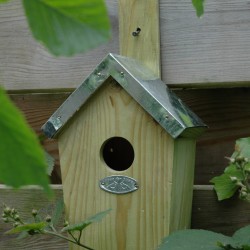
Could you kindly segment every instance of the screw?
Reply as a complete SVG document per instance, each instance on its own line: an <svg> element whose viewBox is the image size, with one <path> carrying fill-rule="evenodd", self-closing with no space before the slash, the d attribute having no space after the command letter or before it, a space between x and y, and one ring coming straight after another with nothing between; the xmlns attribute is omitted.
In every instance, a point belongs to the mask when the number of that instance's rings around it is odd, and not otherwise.
<svg viewBox="0 0 250 250"><path fill-rule="evenodd" d="M139 34L141 31L141 29L139 27L135 30L137 31L132 32L132 35L135 36L139 36Z"/></svg>
<svg viewBox="0 0 250 250"><path fill-rule="evenodd" d="M121 77L124 77L124 72L120 72Z"/></svg>

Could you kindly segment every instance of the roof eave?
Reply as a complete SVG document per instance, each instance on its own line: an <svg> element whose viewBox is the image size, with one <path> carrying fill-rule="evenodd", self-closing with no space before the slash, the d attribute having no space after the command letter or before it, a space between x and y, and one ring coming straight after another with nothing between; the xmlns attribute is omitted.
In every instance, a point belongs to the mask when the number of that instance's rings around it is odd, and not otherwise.
<svg viewBox="0 0 250 250"><path fill-rule="evenodd" d="M56 137L63 127L95 92L110 77L114 78L123 88L130 95L174 138L181 136L188 137L196 137L203 131L206 126L197 115L192 112L160 79L154 76L149 69L148 69L139 62L133 59L113 54L108 54L104 59L87 78L70 96L49 119L44 125L42 129L47 136L51 138Z"/></svg>

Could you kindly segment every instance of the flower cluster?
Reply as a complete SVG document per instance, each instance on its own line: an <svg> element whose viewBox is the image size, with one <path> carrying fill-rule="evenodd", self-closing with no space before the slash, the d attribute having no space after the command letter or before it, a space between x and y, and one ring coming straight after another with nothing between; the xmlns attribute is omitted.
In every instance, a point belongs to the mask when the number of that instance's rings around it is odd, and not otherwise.
<svg viewBox="0 0 250 250"><path fill-rule="evenodd" d="M9 206L4 205L4 207L2 215L2 220L6 223L11 223L9 222L13 223L13 227L16 227L22 224L23 224L22 220L21 220L17 210L13 208L7 207Z"/></svg>

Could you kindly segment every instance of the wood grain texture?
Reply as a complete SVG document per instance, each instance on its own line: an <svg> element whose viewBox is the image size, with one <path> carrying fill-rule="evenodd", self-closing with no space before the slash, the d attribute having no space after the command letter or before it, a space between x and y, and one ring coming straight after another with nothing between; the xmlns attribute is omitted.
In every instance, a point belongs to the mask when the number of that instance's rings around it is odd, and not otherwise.
<svg viewBox="0 0 250 250"><path fill-rule="evenodd" d="M231 156L234 150L235 139L236 140L243 137L249 137L250 119L250 88L244 88L240 89L226 89L208 90L176 91L175 93L210 127L199 139L197 143L195 177L195 184L208 184L210 179L217 175L220 175L228 164L228 160L225 159L226 156Z"/></svg>
<svg viewBox="0 0 250 250"><path fill-rule="evenodd" d="M205 3L205 15L202 19L198 19L189 0L162 0L159 1L160 13L161 57L162 79L168 84L174 86L212 87L225 86L249 86L250 72L250 45L249 41L250 33L249 27L250 23L250 18L248 14L250 7L247 0L223 0L219 1L213 0ZM15 0L0 6L0 84L9 90L32 89L70 89L78 87L108 52L119 53L118 16L117 0L106 0L113 29L113 39L107 44L85 54L69 58L56 58L52 56L40 45L34 41L27 26L21 6L21 1ZM152 20L150 13L147 20ZM141 34L143 36L144 29Z"/></svg>
<svg viewBox="0 0 250 250"><path fill-rule="evenodd" d="M43 209L49 207L53 210L54 205L57 200L62 199L62 190L61 186L52 185L55 196L53 200L49 201L44 194L43 190L33 187L24 189L16 190L11 189L0 184L0 204L4 204L15 208L19 210L20 215L24 218L31 218L31 213L32 209ZM27 249L34 250L40 250L44 249L53 250L55 249L66 250L68 249L68 243L58 238L49 236L43 236L41 235L32 237L28 237L24 239L17 240L17 235L6 235L3 233L12 228L11 225L3 223L2 219L0 222L0 249L5 250L23 250ZM3 205L0 209L2 214ZM44 214L45 217L48 214Z"/></svg>
<svg viewBox="0 0 250 250"><path fill-rule="evenodd" d="M118 15L119 19L119 34L120 54L126 56L139 60L141 62L151 70L155 75L160 77L161 73L160 72L161 68L160 63L160 38L159 15L159 1L155 0L118 0L119 11ZM132 34L138 27L141 30L138 36L133 36Z"/></svg>
<svg viewBox="0 0 250 250"><path fill-rule="evenodd" d="M106 221L105 226L96 226L91 233L84 236L87 240L87 244L96 249L118 249L122 250L155 249L160 243L163 237L169 234L170 230L187 228L190 223L194 166L195 141L188 139L179 139L173 140L171 136L164 131L121 87L112 80L106 82L70 121L68 127L64 129L58 137L63 187L67 214L70 221L79 221L93 213L112 208L112 212ZM115 171L106 165L103 159L102 145L108 140L115 136L125 138L132 144L135 156L132 166L121 172ZM139 184L139 190L125 195L115 195L105 192L98 187L99 181L105 177L120 174L134 178ZM104 239L97 242L97 238ZM112 148L112 152L117 149ZM71 245L72 249L77 249Z"/></svg>
<svg viewBox="0 0 250 250"><path fill-rule="evenodd" d="M239 228L250 224L250 215L249 204L238 200L237 197L226 201L218 202L215 194L211 186L194 186L192 214L192 228L211 230L228 235L232 235ZM43 191L36 188L13 190L2 185L0 187L0 202L1 204L5 203L11 206L16 207L23 216L29 216L30 212L32 208L43 208L50 204L54 205L54 201L50 201L44 196ZM46 237L30 237L23 240L16 240L16 236L4 235L4 232L10 229L9 225L2 222L2 219L0 222L0 249L7 250L14 250L12 249L21 250L27 249L34 250L40 250L44 249L53 250L64 250L69 249L67 243L56 238ZM62 186L54 186L55 196L55 200L62 198ZM108 221L102 221L101 224L105 225ZM91 226L86 230L91 230ZM2 212L2 206L1 208L1 214Z"/></svg>
<svg viewBox="0 0 250 250"><path fill-rule="evenodd" d="M86 243L95 249L112 250L118 249L122 250L153 249L160 243L163 236L168 234L169 228L170 203L174 147L173 140L118 84L111 81L106 83L84 106L72 120L67 128L58 137L63 187L67 214L70 221L78 221L95 213L111 208L113 209L103 224L93 226L91 231L83 235L87 239ZM114 171L106 165L102 157L101 149L104 142L115 136L123 137L128 140L133 146L135 157L132 166L126 170L121 172ZM114 195L101 190L98 185L100 179L116 174L120 174L132 177L139 182L139 190L125 195Z"/></svg>
<svg viewBox="0 0 250 250"><path fill-rule="evenodd" d="M177 230L190 228L191 218L191 214L193 194L194 171L195 165L195 153L196 141L193 139L179 138L175 140L174 162L172 180L171 207L170 210L170 220L169 224L170 228L169 233L173 232Z"/></svg>
<svg viewBox="0 0 250 250"><path fill-rule="evenodd" d="M160 5L161 43L163 81L164 80L167 84L176 86L181 85L199 87L205 86L205 87L232 86L249 85L250 81L250 65L249 61L250 53L250 46L249 42L250 32L250 16L248 15L250 8L249 2L246 0L233 1L235 0L223 0L219 1L213 0L205 3L205 15L200 19L196 17L195 11L189 0L183 0L179 1L173 0L161 0Z"/></svg>
<svg viewBox="0 0 250 250"><path fill-rule="evenodd" d="M203 188L203 186L195 186L193 197L192 222L191 226L195 229L204 229L228 235L232 235L236 231L242 227L246 226L250 224L250 214L249 203L242 201L238 199L237 194L232 198L228 200L218 202L215 192L212 190L212 186Z"/></svg>
<svg viewBox="0 0 250 250"><path fill-rule="evenodd" d="M106 44L85 54L81 54L70 58L62 57L55 57L49 54L47 50L41 45L36 42L33 38L26 22L22 7L22 1L14 0L6 4L0 5L0 77L0 84L9 90L38 89L71 89L75 88L82 83L82 82L96 66L108 53L113 52L118 53L118 37L113 35L113 39ZM112 0L107 0L107 5L112 27L113 34L118 34L117 3Z"/></svg>
<svg viewBox="0 0 250 250"><path fill-rule="evenodd" d="M240 88L238 89L188 90L176 91L175 92L198 116L202 118L209 128L199 139L197 143L196 151L195 184L208 184L211 178L222 173L228 161L223 157L232 155L235 140L239 138L249 136L250 118L250 88ZM10 95L12 99L24 113L30 125L34 128L36 132L40 133L40 128L43 124L69 95L69 93L58 93L56 94L40 94L26 95L22 94ZM56 178L53 179L53 183L58 183L60 179L59 159L58 155L57 142L53 140L45 140L44 144L49 153L53 155L56 159Z"/></svg>
<svg viewBox="0 0 250 250"><path fill-rule="evenodd" d="M69 95L69 93L47 94L40 94L30 93L28 94L14 94L10 95L11 100L15 103L18 108L22 111L26 118L29 124L37 134L39 136L43 136L41 129L41 127L48 119L51 115L63 102ZM61 183L61 175L59 159L57 142L54 140L44 138L42 141L42 145L47 152L54 157L55 161L55 165L54 169L52 173L51 180L53 184Z"/></svg>

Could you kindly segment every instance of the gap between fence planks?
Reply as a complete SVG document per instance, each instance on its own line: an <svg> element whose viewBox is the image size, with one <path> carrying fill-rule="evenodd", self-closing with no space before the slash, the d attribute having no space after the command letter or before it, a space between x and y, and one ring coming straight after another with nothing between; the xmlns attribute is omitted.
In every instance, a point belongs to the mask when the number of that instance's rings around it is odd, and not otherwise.
<svg viewBox="0 0 250 250"><path fill-rule="evenodd" d="M221 202L218 202L215 194L211 186L204 185L200 186L194 186L192 216L192 228L211 230L229 235L241 227L250 224L250 213L249 204L239 200L235 197L229 200ZM33 186L18 190L14 190L3 185L0 185L0 204L4 203L17 208L22 215L26 217L30 216L30 213L33 208L37 209L44 208L49 204L54 205L57 200L62 198L62 185L52 185L55 195L54 199L51 201L48 200L41 189ZM60 249L64 250L68 249L68 244L60 239L41 236L33 237L29 237L23 240L16 240L16 236L4 235L4 232L11 228L0 220L0 249L11 250L15 249L17 250L30 249L34 250L49 249ZM100 223L105 223L105 218L104 220Z"/></svg>

